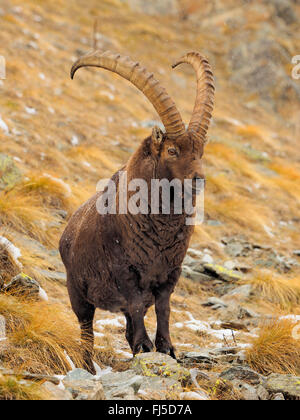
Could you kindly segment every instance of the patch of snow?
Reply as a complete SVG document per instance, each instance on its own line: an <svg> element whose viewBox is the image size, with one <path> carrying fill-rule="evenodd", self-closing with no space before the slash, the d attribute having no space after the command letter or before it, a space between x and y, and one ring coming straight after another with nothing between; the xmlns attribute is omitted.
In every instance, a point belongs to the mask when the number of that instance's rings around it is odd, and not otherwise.
<svg viewBox="0 0 300 420"><path fill-rule="evenodd" d="M19 157L15 156L14 155L13 159L18 162L21 163L22 161Z"/></svg>
<svg viewBox="0 0 300 420"><path fill-rule="evenodd" d="M48 302L49 300L48 296L45 290L41 287L39 287L39 295L40 299L45 301Z"/></svg>
<svg viewBox="0 0 300 420"><path fill-rule="evenodd" d="M57 388L61 390L65 390L65 387L62 381L62 379L57 386Z"/></svg>
<svg viewBox="0 0 300 420"><path fill-rule="evenodd" d="M29 114L32 115L36 115L37 113L36 109L31 107L25 107L25 111Z"/></svg>
<svg viewBox="0 0 300 420"><path fill-rule="evenodd" d="M111 319L106 319L100 320L96 322L96 326L101 329L103 329L104 326L109 325L115 327L123 327L123 326L120 322L120 318L115 318Z"/></svg>
<svg viewBox="0 0 300 420"><path fill-rule="evenodd" d="M131 353L121 350L116 350L114 351L118 354L124 355L123 356L130 359L133 357Z"/></svg>
<svg viewBox="0 0 300 420"><path fill-rule="evenodd" d="M211 255L207 254L205 254L202 259L203 264L204 263L211 264L215 261L214 260Z"/></svg>
<svg viewBox="0 0 300 420"><path fill-rule="evenodd" d="M78 146L79 144L79 140L78 136L74 135L73 135L71 139L71 144L74 146Z"/></svg>
<svg viewBox="0 0 300 420"><path fill-rule="evenodd" d="M108 98L112 101L116 98L115 97L112 93L105 91L100 91L100 94L107 97Z"/></svg>
<svg viewBox="0 0 300 420"><path fill-rule="evenodd" d="M6 321L4 317L5 316L0 315L0 342L3 341L5 341L7 339L6 334Z"/></svg>
<svg viewBox="0 0 300 420"><path fill-rule="evenodd" d="M225 120L232 124L233 125L240 127L243 127L243 125L239 120L229 117L224 117L224 121Z"/></svg>
<svg viewBox="0 0 300 420"><path fill-rule="evenodd" d="M112 372L112 368L110 367L105 368L107 369L101 369L96 362L93 362L94 368L95 366L96 374L94 377L95 379L99 379L104 376Z"/></svg>
<svg viewBox="0 0 300 420"><path fill-rule="evenodd" d="M39 77L41 80L45 80L46 78L44 74L43 73L39 73Z"/></svg>
<svg viewBox="0 0 300 420"><path fill-rule="evenodd" d="M0 236L0 244L6 247L7 251L8 251L16 264L19 268L22 268L22 265L18 260L21 256L22 255L20 249L16 247L6 238L2 236Z"/></svg>
<svg viewBox="0 0 300 420"><path fill-rule="evenodd" d="M232 338L232 330L227 329L215 330L211 329L207 332L211 335L217 338L218 339L223 339L224 337L229 339Z"/></svg>
<svg viewBox="0 0 300 420"><path fill-rule="evenodd" d="M46 173L43 173L43 177L44 176L61 185L65 190L65 196L68 197L71 195L72 191L70 186L62 180L59 178L53 177L53 176Z"/></svg>
<svg viewBox="0 0 300 420"><path fill-rule="evenodd" d="M291 315L282 316L278 319L283 320L290 320L294 322L299 322L300 320L300 315L295 315L291 314Z"/></svg>
<svg viewBox="0 0 300 420"><path fill-rule="evenodd" d="M268 235L269 237L273 238L275 236L272 231L267 225L263 225L263 227L265 231Z"/></svg>
<svg viewBox="0 0 300 420"><path fill-rule="evenodd" d="M48 111L52 114L56 113L55 112L54 108L50 107L48 107Z"/></svg>
<svg viewBox="0 0 300 420"><path fill-rule="evenodd" d="M105 336L103 333L98 332L94 332L94 336L98 338L101 338Z"/></svg>
<svg viewBox="0 0 300 420"><path fill-rule="evenodd" d="M9 130L7 125L1 117L1 114L0 116L0 129L7 135L9 134Z"/></svg>
<svg viewBox="0 0 300 420"><path fill-rule="evenodd" d="M64 352L65 356L68 363L70 367L71 371L72 371L76 369L76 367L73 362L65 350Z"/></svg>

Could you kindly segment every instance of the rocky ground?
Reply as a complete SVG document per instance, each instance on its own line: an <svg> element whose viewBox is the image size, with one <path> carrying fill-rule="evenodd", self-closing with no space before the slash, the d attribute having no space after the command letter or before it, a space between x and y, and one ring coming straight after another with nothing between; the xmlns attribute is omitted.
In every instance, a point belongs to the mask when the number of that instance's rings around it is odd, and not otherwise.
<svg viewBox="0 0 300 420"><path fill-rule="evenodd" d="M300 83L291 77L291 58L299 53L299 1L246 1L238 0L205 2L185 1L102 0L90 0L88 9L85 1L55 2L3 0L0 7L2 45L0 51L7 61L7 76L0 84L0 399L113 399L280 400L300 399L300 342L299 338L300 306L300 157L298 151ZM86 372L80 356L79 329L68 300L65 272L57 250L58 240L72 212L94 192L99 178L107 178L126 161L138 144L158 122L155 114L136 90L118 78L104 72L85 71L73 83L67 78L72 62L91 48L93 22L101 17L96 39L99 47L129 54L139 59L155 72L176 101L187 122L193 106L195 75L189 68L171 74L170 64L186 51L196 49L209 57L216 77L216 106L205 157L207 181L205 204L205 223L197 228L183 266L182 276L172 299L171 332L178 360L156 353L142 354L132 359L125 337L125 321L121 315L97 311L95 323L95 378ZM155 335L155 314L152 307L146 317L146 326L152 339Z"/></svg>

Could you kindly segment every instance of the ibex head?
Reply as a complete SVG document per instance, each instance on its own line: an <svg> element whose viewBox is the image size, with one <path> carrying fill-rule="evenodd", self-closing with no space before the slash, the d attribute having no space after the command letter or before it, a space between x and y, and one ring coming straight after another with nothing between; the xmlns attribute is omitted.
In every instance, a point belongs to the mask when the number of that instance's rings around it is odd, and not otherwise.
<svg viewBox="0 0 300 420"><path fill-rule="evenodd" d="M149 72L137 62L133 62L130 58L109 52L94 51L78 60L72 67L71 74L72 79L79 68L88 66L104 68L118 74L133 83L149 100L156 110L164 125L166 131L164 134L157 126L153 130L149 146L149 153L155 164L155 176L159 178L178 179L182 181L186 179L204 178L202 166L202 159L206 137L212 113L214 100L214 86L213 75L209 63L199 53L193 52L187 54L174 64L173 68L183 63L191 64L196 71L197 79L197 94L193 114L189 125L186 129L176 105L161 84L154 78L153 74Z"/></svg>

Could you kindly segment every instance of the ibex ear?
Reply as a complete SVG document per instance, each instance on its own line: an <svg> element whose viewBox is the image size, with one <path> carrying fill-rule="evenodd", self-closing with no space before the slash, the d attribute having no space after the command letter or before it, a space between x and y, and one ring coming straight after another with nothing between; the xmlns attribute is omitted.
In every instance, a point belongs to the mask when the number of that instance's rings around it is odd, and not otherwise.
<svg viewBox="0 0 300 420"><path fill-rule="evenodd" d="M157 154L159 152L161 143L163 139L163 135L164 135L161 129L157 126L155 126L152 131L152 138L151 136L152 142L151 147L153 152Z"/></svg>

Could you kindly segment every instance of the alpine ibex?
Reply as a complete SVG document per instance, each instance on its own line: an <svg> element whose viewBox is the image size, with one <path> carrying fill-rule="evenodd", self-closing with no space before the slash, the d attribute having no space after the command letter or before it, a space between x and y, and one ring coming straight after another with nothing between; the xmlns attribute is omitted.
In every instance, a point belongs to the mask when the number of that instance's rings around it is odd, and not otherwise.
<svg viewBox="0 0 300 420"><path fill-rule="evenodd" d="M98 192L73 215L60 241L60 253L67 271L67 285L72 307L79 320L82 332L82 339L88 342L85 352L85 360L88 371L95 373L92 360L93 342L93 319L96 308L123 313L126 318L126 337L133 353L152 351L153 345L145 329L144 317L149 307L155 304L157 319L157 330L155 344L157 351L175 356L169 333L170 297L181 274L181 267L194 228L185 224L185 214L126 214L99 214L96 207L97 201L103 192ZM202 159L207 132L213 108L214 94L213 76L209 63L199 53L193 52L187 54L176 63L173 68L182 63L192 64L197 76L197 92L195 105L191 120L187 130L175 104L160 83L143 67L129 58L109 52L94 51L78 60L73 66L71 72L72 79L79 68L88 66L103 68L116 73L128 80L145 94L156 110L164 125L165 133L155 126L151 136L144 140L122 170L127 172L128 181L135 179L144 179L150 187L151 179L177 179L181 181L203 179ZM118 172L112 178L118 184ZM194 198L197 192L194 188L191 194Z"/></svg>

